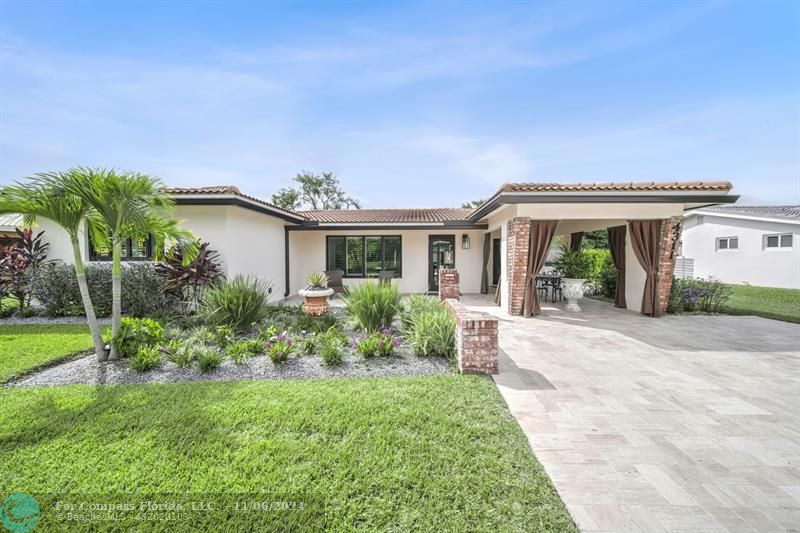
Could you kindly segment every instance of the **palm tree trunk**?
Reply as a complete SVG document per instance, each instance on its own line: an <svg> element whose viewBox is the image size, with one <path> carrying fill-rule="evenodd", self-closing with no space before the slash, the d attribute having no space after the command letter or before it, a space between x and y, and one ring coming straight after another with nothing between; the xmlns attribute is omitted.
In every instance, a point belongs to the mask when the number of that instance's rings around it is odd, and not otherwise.
<svg viewBox="0 0 800 533"><path fill-rule="evenodd" d="M77 235L71 235L71 243L73 248L74 260L74 266L89 329L92 337L95 350L98 361L105 361L107 357L105 346L92 301L90 295L85 271L81 256Z"/></svg>
<svg viewBox="0 0 800 533"><path fill-rule="evenodd" d="M112 245L112 339L116 338L121 327L121 279L122 275L121 258L121 244L117 238L114 238ZM112 341L109 360L115 360L119 358L117 348Z"/></svg>

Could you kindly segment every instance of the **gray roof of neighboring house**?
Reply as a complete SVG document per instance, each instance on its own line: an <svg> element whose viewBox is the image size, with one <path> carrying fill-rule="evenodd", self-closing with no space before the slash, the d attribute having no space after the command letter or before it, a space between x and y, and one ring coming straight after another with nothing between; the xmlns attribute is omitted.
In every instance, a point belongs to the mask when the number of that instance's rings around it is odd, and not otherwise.
<svg viewBox="0 0 800 533"><path fill-rule="evenodd" d="M708 212L717 212L728 215L780 219L792 221L800 221L800 205L747 206L745 205L718 205L701 209L701 211Z"/></svg>
<svg viewBox="0 0 800 533"><path fill-rule="evenodd" d="M20 214L5 214L0 216L0 230L5 230L3 231L11 230L22 225L23 220L23 216Z"/></svg>

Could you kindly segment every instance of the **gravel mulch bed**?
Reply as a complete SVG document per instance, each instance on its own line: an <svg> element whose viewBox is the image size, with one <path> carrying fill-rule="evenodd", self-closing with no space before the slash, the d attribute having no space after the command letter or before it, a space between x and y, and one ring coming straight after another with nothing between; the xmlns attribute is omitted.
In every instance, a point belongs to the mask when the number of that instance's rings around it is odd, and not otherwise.
<svg viewBox="0 0 800 533"><path fill-rule="evenodd" d="M73 316L49 318L48 317L36 316L22 318L13 316L12 317L2 318L0 320L0 325L19 325L32 324L36 325L47 324L86 324L86 318L84 317ZM100 325L108 325L112 322L110 318L99 318L98 321Z"/></svg>
<svg viewBox="0 0 800 533"><path fill-rule="evenodd" d="M239 366L226 358L219 367L204 374L197 367L181 368L169 361L163 360L159 366L144 373L138 373L130 368L126 360L100 363L91 355L43 369L7 383L6 386L39 386L77 384L120 384L165 383L196 381L285 379L338 377L369 377L450 374L453 370L446 360L436 357L417 357L401 349L399 355L367 359L351 354L345 355L343 364L333 367L324 366L320 358L316 355L295 357L282 364L273 363L267 355L251 356L247 366Z"/></svg>

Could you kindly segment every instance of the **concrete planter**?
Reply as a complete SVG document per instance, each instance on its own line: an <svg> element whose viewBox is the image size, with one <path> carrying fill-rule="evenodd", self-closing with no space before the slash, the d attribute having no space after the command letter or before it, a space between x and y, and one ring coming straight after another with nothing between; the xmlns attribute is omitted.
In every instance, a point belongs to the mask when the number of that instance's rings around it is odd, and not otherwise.
<svg viewBox="0 0 800 533"><path fill-rule="evenodd" d="M327 302L328 297L334 294L334 290L330 288L326 288L322 289L303 289L298 292L299 295L305 298L305 302L303 305L303 310L305 314L312 316L321 316L327 313L329 307Z"/></svg>
<svg viewBox="0 0 800 533"><path fill-rule="evenodd" d="M587 279L561 278L563 295L568 301L566 308L567 311L574 312L580 312L581 310L578 304L578 300L584 296L584 285Z"/></svg>

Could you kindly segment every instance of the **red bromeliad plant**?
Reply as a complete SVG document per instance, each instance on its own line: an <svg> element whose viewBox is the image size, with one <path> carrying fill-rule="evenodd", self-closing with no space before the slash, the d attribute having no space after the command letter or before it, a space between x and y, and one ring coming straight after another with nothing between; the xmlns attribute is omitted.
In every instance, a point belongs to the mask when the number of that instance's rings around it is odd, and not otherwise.
<svg viewBox="0 0 800 533"><path fill-rule="evenodd" d="M165 287L167 291L181 299L187 311L195 310L203 289L219 280L223 275L220 266L219 253L209 248L209 243L201 243L195 260L185 265L182 251L178 248L174 248L162 263L156 265L156 271L165 278Z"/></svg>

